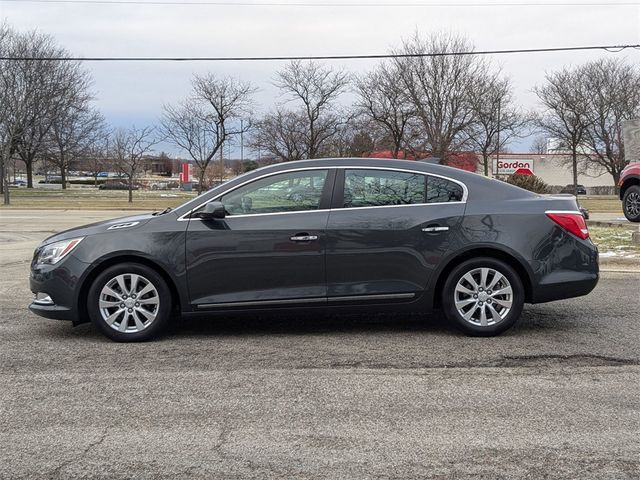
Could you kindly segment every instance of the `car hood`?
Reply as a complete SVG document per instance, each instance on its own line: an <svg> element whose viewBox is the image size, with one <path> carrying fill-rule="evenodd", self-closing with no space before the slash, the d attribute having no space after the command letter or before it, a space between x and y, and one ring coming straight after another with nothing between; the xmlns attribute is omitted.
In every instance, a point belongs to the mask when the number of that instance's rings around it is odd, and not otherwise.
<svg viewBox="0 0 640 480"><path fill-rule="evenodd" d="M40 245L44 245L67 239L111 232L115 233L124 229L129 230L141 227L153 218L158 218L152 213L121 217L85 225L77 227L57 233L45 239Z"/></svg>

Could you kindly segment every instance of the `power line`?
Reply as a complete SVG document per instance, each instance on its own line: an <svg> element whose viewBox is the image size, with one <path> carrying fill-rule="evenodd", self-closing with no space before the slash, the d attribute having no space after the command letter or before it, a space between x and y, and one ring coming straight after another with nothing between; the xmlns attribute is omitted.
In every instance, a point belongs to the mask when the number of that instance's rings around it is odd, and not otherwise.
<svg viewBox="0 0 640 480"><path fill-rule="evenodd" d="M640 6L640 1L636 0L625 1L561 2L535 2L527 1L523 2L503 1L478 3L470 2L421 2L417 3L407 2L396 3L358 2L318 2L314 3L294 2L276 2L272 1L262 2L255 2L209 1L205 0L199 1L153 0L0 0L0 2L23 3L59 4L108 5L138 5L195 6L252 7L368 7L439 7L512 7L516 6L531 7L562 7L579 6L583 7L594 6Z"/></svg>
<svg viewBox="0 0 640 480"><path fill-rule="evenodd" d="M369 59L410 58L456 56L483 55L517 54L597 50L602 50L612 53L617 53L629 48L640 49L640 44L627 44L621 45L582 46L520 49L448 52L398 54L374 54L352 55L320 55L298 56L262 56L240 57L114 57L63 57L0 57L0 60L11 61L75 61L108 62L118 61L129 62L147 62L168 61L179 62L204 61L208 62L229 61L281 61L304 60L346 60Z"/></svg>

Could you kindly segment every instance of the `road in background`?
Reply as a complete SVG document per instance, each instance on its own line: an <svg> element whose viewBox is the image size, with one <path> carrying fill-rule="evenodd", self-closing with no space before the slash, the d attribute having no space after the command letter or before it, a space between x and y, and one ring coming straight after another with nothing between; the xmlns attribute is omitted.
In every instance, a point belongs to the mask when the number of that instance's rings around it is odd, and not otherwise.
<svg viewBox="0 0 640 480"><path fill-rule="evenodd" d="M40 477L175 478L255 478L278 477L307 478L514 478L638 478L640 474L640 273L605 273L596 290L587 297L526 307L520 323L499 338L466 338L452 329L439 316L331 315L234 317L181 322L158 341L142 344L116 344L104 338L89 324L73 328L69 323L43 319L29 313L28 267L33 248L41 239L59 229L123 214L119 212L47 212L37 217L2 211L0 221L0 478Z"/></svg>

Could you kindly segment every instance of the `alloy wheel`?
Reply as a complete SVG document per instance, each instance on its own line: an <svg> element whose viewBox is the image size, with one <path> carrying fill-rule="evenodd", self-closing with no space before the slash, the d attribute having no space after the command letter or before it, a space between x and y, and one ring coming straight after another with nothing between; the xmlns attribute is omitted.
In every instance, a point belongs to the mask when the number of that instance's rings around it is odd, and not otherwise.
<svg viewBox="0 0 640 480"><path fill-rule="evenodd" d="M148 279L141 275L130 273L117 275L107 282L102 289L99 296L99 311L104 322L116 331L124 333L135 333L143 331L151 325L158 315L160 303L158 290Z"/></svg>
<svg viewBox="0 0 640 480"><path fill-rule="evenodd" d="M627 214L632 217L637 217L640 213L640 193L634 192L630 192L626 199L625 207Z"/></svg>
<svg viewBox="0 0 640 480"><path fill-rule="evenodd" d="M485 327L494 325L504 320L511 309L513 302L513 288L505 275L492 268L481 267L472 269L461 277L457 283L454 292L454 301L457 312L465 321L475 326Z"/></svg>

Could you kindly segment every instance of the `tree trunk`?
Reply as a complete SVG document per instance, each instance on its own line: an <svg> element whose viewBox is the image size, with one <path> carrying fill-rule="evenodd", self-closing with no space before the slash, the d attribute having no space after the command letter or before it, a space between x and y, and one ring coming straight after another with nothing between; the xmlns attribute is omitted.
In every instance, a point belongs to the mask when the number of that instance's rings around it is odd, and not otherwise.
<svg viewBox="0 0 640 480"><path fill-rule="evenodd" d="M616 194L618 194L620 189L618 184L620 179L620 172L619 172L616 171L611 173L612 177L613 177Z"/></svg>
<svg viewBox="0 0 640 480"><path fill-rule="evenodd" d="M204 183L205 172L205 169L201 169L201 171L198 178L198 185L197 192L199 196L202 192Z"/></svg>
<svg viewBox="0 0 640 480"><path fill-rule="evenodd" d="M133 201L133 179L130 179L128 183L128 203L132 203Z"/></svg>
<svg viewBox="0 0 640 480"><path fill-rule="evenodd" d="M4 167L4 162L0 157L0 195L3 195L4 193Z"/></svg>
<svg viewBox="0 0 640 480"><path fill-rule="evenodd" d="M573 147L572 150L572 164L573 182L573 186L574 194L577 198L578 171L577 170L577 151L575 147Z"/></svg>
<svg viewBox="0 0 640 480"><path fill-rule="evenodd" d="M7 177L7 170L9 169L5 169L3 164L3 169L1 182L3 183L4 187L4 205L10 205L10 195Z"/></svg>
<svg viewBox="0 0 640 480"><path fill-rule="evenodd" d="M27 188L33 188L33 162L31 161L25 161L26 168L27 182Z"/></svg>
<svg viewBox="0 0 640 480"><path fill-rule="evenodd" d="M487 177L489 177L489 167L488 169L489 156L488 154L483 152L483 159L484 175Z"/></svg>
<svg viewBox="0 0 640 480"><path fill-rule="evenodd" d="M65 190L66 190L66 170L64 166L62 166L60 167L61 177L62 189Z"/></svg>

